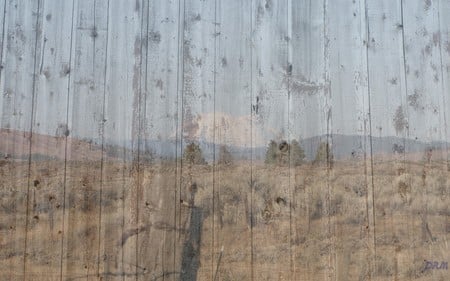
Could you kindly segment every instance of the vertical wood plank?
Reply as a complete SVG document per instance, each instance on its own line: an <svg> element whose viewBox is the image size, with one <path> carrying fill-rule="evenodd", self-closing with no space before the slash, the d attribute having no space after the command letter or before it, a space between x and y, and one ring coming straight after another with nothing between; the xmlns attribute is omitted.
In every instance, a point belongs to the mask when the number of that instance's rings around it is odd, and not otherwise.
<svg viewBox="0 0 450 281"><path fill-rule="evenodd" d="M177 88L177 97L176 116L177 120L175 133L176 149L175 159L176 165L176 182L174 190L174 224L176 231L174 236L173 263L175 272L181 273L183 248L182 248L185 231L184 231L182 223L181 209L185 207L181 203L181 199L183 179L182 175L183 163L183 128L184 120L183 116L184 100L184 67L185 63L184 58L184 42L185 38L184 33L186 13L185 12L185 1L178 0L179 13L178 14L178 27L177 62L177 78L176 82ZM179 275L173 275L172 280L179 280Z"/></svg>
<svg viewBox="0 0 450 281"><path fill-rule="evenodd" d="M335 161L334 155L335 147L333 141L334 128L333 127L333 92L331 88L330 74L330 23L329 14L334 11L329 9L329 4L328 0L325 0L323 7L324 29L323 27L324 43L324 81L325 85L330 85L324 89L324 97L322 103L323 108L326 113L323 121L326 126L326 178L326 193L325 197L327 217L327 229L326 227L327 242L328 266L326 267L327 273L327 280L331 280L336 279L336 244L335 227L336 229L335 217L338 212L337 199L334 199L334 192L331 180L335 174L335 170L333 169Z"/></svg>
<svg viewBox="0 0 450 281"><path fill-rule="evenodd" d="M450 25L450 21L444 15L450 11L450 3L443 1L439 1L438 11L439 25L440 30L439 51L440 63L442 79L442 91L441 93L443 109L443 115L444 119L441 125L444 129L444 133L445 135L444 139L447 143L449 139L450 130L448 127L450 115L449 107L450 105L450 99L447 94L450 89ZM448 164L449 158L448 144L446 146L446 156L445 158Z"/></svg>
<svg viewBox="0 0 450 281"><path fill-rule="evenodd" d="M1 30L0 41L0 88L2 94L4 90L4 63L5 59L4 56L6 45L5 46L6 32L6 21L7 1L5 0L0 2L0 26ZM10 246L7 247L3 246L9 243L9 235L10 227L7 223L11 220L5 216L0 216L0 245L2 245L2 249L0 252L2 258L0 262L0 266L1 268L5 267L8 261L6 261L6 253L10 250ZM2 179L0 182L0 188L2 191L2 198L6 198L1 201L1 205L5 207L5 199L9 201L11 200L10 194L5 192L6 180L5 174L6 170L5 168L1 168L0 173ZM7 155L5 155L5 148L2 140L1 144L0 157L0 161L2 167L6 166ZM3 125L2 121L3 111L3 106L4 100L2 96L0 99L0 130L2 130L2 136L3 134ZM9 273L4 272L4 276ZM7 209L3 207L2 209Z"/></svg>
<svg viewBox="0 0 450 281"><path fill-rule="evenodd" d="M442 87L440 63L440 51L439 47L440 37L438 10L438 2L417 0L415 1L403 1L404 28L405 38L405 58L407 67L408 99L412 104L409 113L409 131L412 138L428 142L437 141L441 139L442 133L440 128L443 112L440 107L441 93ZM425 128L421 127L424 123L428 124ZM413 99L418 103L412 103Z"/></svg>
<svg viewBox="0 0 450 281"><path fill-rule="evenodd" d="M450 12L450 3L447 1L438 1L437 14L439 22L439 30L440 34L439 47L439 52L442 82L441 99L443 108L442 109L442 113L444 118L441 122L440 128L443 128L444 136L442 141L445 141L444 164L446 170L443 175L438 191L440 202L449 202L450 187L448 183L450 169L449 156L449 136L450 130L447 125L450 124L450 98L448 94L450 90L450 20L444 16ZM440 222L438 241L443 241L444 244L437 253L438 259L442 254L442 260L446 261L450 260L450 253L448 243L450 239L450 227L449 204L446 204L440 211Z"/></svg>
<svg viewBox="0 0 450 281"><path fill-rule="evenodd" d="M416 243L415 226L419 220L416 214L416 201L422 201L418 191L419 176L417 167L424 152L416 149L415 145L424 135L427 126L423 119L414 125L410 122L414 119L414 87L408 77L412 70L408 62L407 53L411 46L407 41L407 31L410 27L410 22L404 17L405 13L404 1L400 1L394 4L390 2L369 3L369 23L371 30L368 42L369 59L372 63L370 69L372 133L374 137L373 150L389 149L388 145L392 145L391 152L384 157L374 156L374 195L376 199L374 209L375 222L377 227L375 234L376 251L373 276L393 276L397 279L410 279L422 270L422 259L414 254L422 248ZM388 136L396 136L389 140ZM382 97L382 94L390 94ZM416 33L415 38L419 38Z"/></svg>
<svg viewBox="0 0 450 281"><path fill-rule="evenodd" d="M447 255L441 249L446 246L444 238L447 231L442 228L443 224L448 220L440 216L447 209L448 203L444 204L440 195L445 188L447 174L446 167L447 153L446 148L447 144L443 145L439 142L446 139L445 104L442 97L442 92L445 86L442 74L442 54L440 46L441 42L440 1L403 1L404 28L406 75L408 90L407 100L409 105L408 123L410 136L427 144L426 148L419 152L422 158L419 168L410 172L417 179L421 179L412 183L412 194L415 200L411 202L410 213L412 224L412 235L416 244L409 256L409 263L425 268L424 261L448 259ZM419 271L412 267L407 273L438 280L444 273L434 270L425 270Z"/></svg>
<svg viewBox="0 0 450 281"><path fill-rule="evenodd" d="M139 224L142 229L139 236L138 246L140 259L139 266L153 278L178 278L180 274L174 264L174 247L178 246L175 242L177 228L174 224L174 217L175 213L174 204L179 204L174 196L173 190L177 183L176 163L177 106L177 84L172 82L177 80L177 69L179 61L177 53L178 48L179 2L173 2L150 3L148 9L148 29L146 33L144 56L145 66L143 78L144 109L143 120L143 141L140 160L142 164L142 197L139 206L140 210ZM138 280L148 280L148 275L142 275Z"/></svg>
<svg viewBox="0 0 450 281"><path fill-rule="evenodd" d="M253 279L258 280L272 280L289 278L290 261L289 250L290 243L289 222L289 168L288 97L287 86L284 82L288 73L287 12L287 1L253 1L252 40L253 44L252 73L252 90L254 114L252 145L262 142L265 146L272 140L276 142L276 152L284 155L271 163L267 163L267 166L253 165L253 180L252 185L253 191L252 214L251 222L253 229ZM270 174L266 171L272 170Z"/></svg>
<svg viewBox="0 0 450 281"><path fill-rule="evenodd" d="M292 1L291 32L290 45L292 49L291 72L288 82L290 93L290 118L292 139L303 140L300 144L309 146L302 149L309 151L305 160L310 163L305 163L299 167L292 167L291 185L293 186L293 246L294 280L308 280L312 279L327 280L334 278L334 226L331 210L331 192L330 177L332 173L333 149L331 141L332 126L331 119L331 101L332 93L330 87L330 47L329 28L328 9L328 1ZM294 154L290 156L293 162Z"/></svg>
<svg viewBox="0 0 450 281"><path fill-rule="evenodd" d="M41 35L36 45L36 64L35 99L30 154L31 168L29 182L30 192L28 226L28 241L27 277L32 279L37 278L45 272L45 278L49 280L60 279L61 248L55 245L61 245L62 239L63 204L64 196L65 148L66 138L70 133L67 126L67 106L68 94L67 90L70 77L69 69L71 62L71 44L72 18L73 1L67 1L62 3L42 2L39 13L39 27Z"/></svg>
<svg viewBox="0 0 450 281"><path fill-rule="evenodd" d="M136 246L133 239L137 224L133 214L136 207L136 186L133 180L133 159L137 150L133 146L137 137L133 131L133 120L137 111L135 98L139 94L141 27L141 5L139 1L131 5L125 2L110 1L109 6L108 43L105 84L105 122L103 135L104 148L102 180L103 185L102 200L101 242L100 253L101 260L99 271L103 280L135 280L137 272L135 260L136 256Z"/></svg>
<svg viewBox="0 0 450 281"><path fill-rule="evenodd" d="M336 226L335 240L336 252L336 280L352 280L367 276L370 262L368 255L370 242L367 230L367 190L370 186L368 174L371 170L370 164L366 159L370 153L368 128L368 101L366 47L364 43L366 39L365 9L363 1L347 1L343 2L329 1L328 10L333 12L327 13L329 31L328 35L330 54L330 89L332 94L333 114L333 151L336 161L330 180L333 188L330 205L332 214L335 218ZM343 150L350 150L350 154L344 155Z"/></svg>
<svg viewBox="0 0 450 281"><path fill-rule="evenodd" d="M7 27L7 2L8 1L4 0L0 2L0 26L1 30L0 43L0 62L2 67L0 67L0 86L3 92L4 86L4 82L5 78L4 67L5 58L6 46L5 42L7 37L7 31L6 33ZM2 97L0 100L0 108L1 112L0 113L2 118L3 116L3 104L4 100Z"/></svg>
<svg viewBox="0 0 450 281"><path fill-rule="evenodd" d="M211 279L211 263L208 259L212 242L211 221L212 217L211 210L212 199L214 146L213 142L214 120L214 62L215 22L215 1L205 1L187 0L184 2L183 57L182 130L182 183L180 197L181 207L179 217L181 223L180 227L185 230L181 254L180 280ZM201 157L197 152L198 145L202 153ZM201 253L205 253L203 261Z"/></svg>
<svg viewBox="0 0 450 281"><path fill-rule="evenodd" d="M5 211L8 215L1 223L7 226L8 230L2 238L2 252L5 257L1 262L3 278L10 280L25 279L27 253L26 252L27 242L26 231L28 227L27 223L28 191L30 135L32 117L34 92L34 78L36 62L36 45L38 33L37 19L39 12L39 1L23 1L19 3L8 2L4 3L2 42L2 72L1 82L2 94L0 127L2 131L2 148L5 161L6 169L2 171L2 180L4 184L2 191L2 202L6 207Z"/></svg>
<svg viewBox="0 0 450 281"><path fill-rule="evenodd" d="M130 231L128 242L133 250L134 254L130 251L131 256L128 262L131 270L134 268L134 275L129 275L125 280L138 280L139 275L143 274L144 270L140 263L142 259L139 253L139 237L140 233L143 229L139 222L142 209L140 207L142 201L143 191L143 157L145 142L144 138L145 124L145 87L147 63L147 38L149 23L149 2L142 1L140 8L140 20L141 24L140 28L139 51L138 60L139 58L139 66L136 71L140 74L137 77L137 82L133 107L134 111L133 118L132 132L133 140L133 167L131 179L132 181L132 197L131 220L133 227Z"/></svg>
<svg viewBox="0 0 450 281"><path fill-rule="evenodd" d="M444 15L450 11L450 3L443 1L439 1L438 11L440 34L439 46L440 58L440 63L442 79L442 90L441 94L442 98L444 122L441 126L443 126L445 135L444 139L447 143L449 140L450 128L448 128L450 117L450 113L449 109L450 103L450 99L447 94L450 89L450 26L450 22ZM448 144L446 144L446 155L445 159L448 164L449 159L449 155ZM448 171L450 171L450 166L448 166Z"/></svg>
<svg viewBox="0 0 450 281"><path fill-rule="evenodd" d="M5 75L4 71L6 46L5 42L7 37L6 35L7 23L7 1L5 0L0 3L0 24L1 29L0 44L0 90L2 94L4 91L4 87ZM0 216L0 245L2 245L0 265L1 268L6 267L9 261L7 259L7 253L10 253L12 244L6 245L11 242L10 231L12 230L11 219L6 216ZM6 150L6 144L2 140L0 153L1 171L2 180L0 182L0 187L2 191L2 195L1 206L7 206L7 202L11 203L13 198L11 192L5 192L8 178L4 175L7 173L6 163L7 159ZM3 121L4 99L2 95L0 99L0 128L2 131L2 137L4 133L3 130ZM9 272L4 272L2 277L8 276ZM6 207L2 207L4 213L5 211Z"/></svg>
<svg viewBox="0 0 450 281"><path fill-rule="evenodd" d="M286 74L288 101L287 110L288 126L288 132L289 148L288 152L289 170L288 188L289 196L289 261L289 279L294 280L297 278L295 257L296 253L296 227L295 210L296 206L295 175L297 168L304 162L304 152L301 147L299 140L296 138L291 121L292 111L292 101L291 88L289 84L292 73L293 49L291 43L293 33L292 24L293 8L292 1L286 1L287 9L286 19L287 23L287 65ZM294 145L298 145L298 147L294 147Z"/></svg>
<svg viewBox="0 0 450 281"><path fill-rule="evenodd" d="M66 178L66 195L64 208L66 208L65 228L63 232L64 238L62 277L67 278L83 277L89 280L95 280L99 274L99 259L100 231L102 187L102 144L105 119L103 115L104 99L104 75L106 59L107 41L107 28L108 22L107 1L86 1L82 0L75 3L73 39L73 62L70 68L71 77L69 104L69 129L71 133L72 139L68 140ZM85 142L74 141L73 138L85 140Z"/></svg>
<svg viewBox="0 0 450 281"><path fill-rule="evenodd" d="M2 72L5 74L10 73L15 74L14 79L5 79L3 87L4 89L2 109L2 128L18 130L25 132L30 131L31 118L33 75L34 71L36 31L36 19L38 6L38 2L34 1L15 3L8 2L6 8L8 12L5 17L4 46L3 61L4 59ZM16 146L20 147L22 145L18 142ZM28 150L23 149L24 154Z"/></svg>
<svg viewBox="0 0 450 281"><path fill-rule="evenodd" d="M214 137L215 149L215 171L213 196L212 225L214 242L212 246L211 259L212 280L251 280L251 251L250 222L247 214L250 197L251 169L250 165L252 144L251 132L252 116L250 111L251 107L251 17L250 12L252 7L250 1L238 0L230 1L217 1L216 16L216 24L215 69L216 76L215 93Z"/></svg>
<svg viewBox="0 0 450 281"><path fill-rule="evenodd" d="M143 108L142 104L143 100L143 77L143 66L145 61L143 55L143 51L145 48L146 18L148 14L148 6L146 6L144 1L136 1L134 5L136 13L140 16L136 19L133 18L133 23L136 22L139 31L134 40L133 63L132 82L133 108L131 116L131 169L127 174L130 183L126 185L126 190L124 193L124 231L122 235L122 263L123 273L122 278L125 280L137 280L139 274L142 274L143 268L139 266L138 239L138 235L140 230L139 223L139 205L141 190L141 174L140 159L142 132Z"/></svg>

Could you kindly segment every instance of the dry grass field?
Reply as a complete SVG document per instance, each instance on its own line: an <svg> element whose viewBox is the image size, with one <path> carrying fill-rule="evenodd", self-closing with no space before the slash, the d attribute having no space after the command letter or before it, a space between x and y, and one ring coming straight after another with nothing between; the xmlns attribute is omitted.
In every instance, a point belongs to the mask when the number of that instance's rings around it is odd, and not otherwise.
<svg viewBox="0 0 450 281"><path fill-rule="evenodd" d="M95 162L46 160L33 162L29 168L27 161L0 160L0 280L22 280L24 273L27 280L179 280L367 280L449 280L450 270L427 268L426 261L448 262L450 258L448 243L450 239L450 179L446 164L437 162L373 161L373 170L370 161L352 161L336 162L330 170L326 166L307 164L294 168L237 163L229 166L195 166L183 165L182 169L171 164L134 166L116 161Z"/></svg>

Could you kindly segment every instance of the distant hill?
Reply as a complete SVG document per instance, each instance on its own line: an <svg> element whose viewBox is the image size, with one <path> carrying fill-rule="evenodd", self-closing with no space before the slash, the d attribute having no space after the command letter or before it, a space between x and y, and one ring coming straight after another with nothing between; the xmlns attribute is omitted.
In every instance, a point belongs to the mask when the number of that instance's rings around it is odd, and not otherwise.
<svg viewBox="0 0 450 281"><path fill-rule="evenodd" d="M403 151L409 160L418 160L422 158L425 152L431 149L435 152L432 159L442 158L442 156L450 144L443 142L424 142L417 140L398 138L400 137L372 137L371 142L369 137L354 135L331 135L332 147L333 154L336 160L354 159L363 158L365 151L368 157L372 148L372 152L375 157L384 157L395 154L403 154ZM175 150L181 146L174 141L163 141L147 140L142 142L142 147L145 147L155 155L165 158L175 158ZM251 148L249 143L247 147L228 145L228 149L235 159L250 159L250 157L258 161L264 161L266 150L266 146L259 146ZM304 149L307 160L314 160L317 149L320 143L327 140L327 136L323 135L299 140ZM212 161L215 149L217 156L221 145L208 142L199 142L201 148L207 161ZM189 142L184 141L183 147Z"/></svg>
<svg viewBox="0 0 450 281"><path fill-rule="evenodd" d="M58 159L62 160L65 158L66 142L66 138L39 134L20 131L8 129L0 129L0 157L5 158L28 160L30 148L29 143L30 138L32 142L31 151L32 159L36 161L43 160ZM67 152L68 159L75 160L82 160L88 157L92 160L97 160L101 159L101 146L90 141L84 141L69 137L67 140Z"/></svg>
<svg viewBox="0 0 450 281"><path fill-rule="evenodd" d="M403 152L410 158L417 160L417 158L421 158L425 152L431 150L435 151L434 156L435 159L447 149L447 147L450 147L449 143L443 142L426 142L410 139L405 139L397 137L371 137L355 135L332 135L332 149L335 159L350 159L363 157L365 151L369 156L371 149L374 156L382 157L383 156L395 154L403 154ZM314 159L317 148L321 141L326 141L327 137L325 135L305 139L301 141L308 159Z"/></svg>
<svg viewBox="0 0 450 281"><path fill-rule="evenodd" d="M405 152L408 159L415 160L422 159L427 151L432 150L433 159L438 159L446 157L447 148L450 144L445 142L426 142L396 137L371 137L356 135L331 135L332 149L335 160L356 159L361 159L365 153L369 157L371 149L374 157L384 157ZM64 159L65 151L65 137L51 136L33 133L31 151L34 160L59 159ZM16 159L28 159L29 146L28 141L30 133L5 129L0 129L0 157L6 156ZM157 158L162 159L174 159L181 156L180 145L173 140L140 140L140 159L145 161ZM85 159L96 160L101 159L101 140L83 140L67 137L68 160L81 160ZM137 147L138 141L133 142L129 141L125 146L115 145L110 142L105 143L103 157L111 159L122 159L133 160L133 155L137 157ZM248 159L252 158L256 161L264 161L266 146L259 146L251 148L249 143L247 147L232 145L226 146L235 159ZM313 160L320 143L327 140L327 136L323 135L299 140L304 149L307 160ZM199 142L205 158L209 162L213 159L215 150L217 156L221 145L208 142ZM183 146L187 145L188 141L183 141Z"/></svg>
<svg viewBox="0 0 450 281"><path fill-rule="evenodd" d="M359 159L363 158L365 153L370 157L371 149L374 156L380 158L389 156L395 154L401 154L405 153L407 159L414 160L420 160L427 151L433 150L433 159L440 159L446 156L447 147L450 147L450 144L445 142L426 142L410 139L405 139L397 137L374 137L370 138L366 136L352 135L332 135L330 137L332 144L332 152L336 160L355 159ZM264 160L267 147L259 147L249 148L233 146L229 146L229 151L237 158L249 159L252 154L254 160ZM327 136L323 135L299 140L301 145L305 151L306 160L314 160L319 143L327 141ZM201 143L201 146L204 151L213 151L213 144L207 143ZM212 159L212 155L205 154L206 159Z"/></svg>

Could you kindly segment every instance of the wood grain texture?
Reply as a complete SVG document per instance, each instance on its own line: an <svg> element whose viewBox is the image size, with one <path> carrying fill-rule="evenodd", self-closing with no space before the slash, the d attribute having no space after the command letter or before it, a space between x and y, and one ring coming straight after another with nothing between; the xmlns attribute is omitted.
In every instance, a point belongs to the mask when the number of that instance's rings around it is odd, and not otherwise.
<svg viewBox="0 0 450 281"><path fill-rule="evenodd" d="M332 180L332 192L330 206L332 213L339 214L335 226L334 240L336 253L335 268L335 278L339 280L351 280L369 273L371 242L368 228L369 218L368 207L373 203L368 201L368 190L371 186L370 179L371 171L370 158L369 103L366 38L367 30L367 23L364 19L365 11L364 1L353 1L350 7L335 1L329 1L328 9L329 27L328 37L330 58L329 66L330 70L330 88L332 103L332 114L333 124L331 128L334 135L360 135L354 139L353 150L345 157L350 162L358 161L359 165L350 165L342 175L333 171L330 173ZM353 183L343 190L337 187L348 178ZM332 143L336 151L343 143L338 138L334 138ZM357 200L348 201L349 195L354 191L358 196ZM351 227L353 235L342 235ZM342 220L346 217L352 220ZM355 105L350 107L349 103ZM350 203L352 207L348 209Z"/></svg>
<svg viewBox="0 0 450 281"><path fill-rule="evenodd" d="M381 138L387 135L392 135L393 130L400 139L398 146L404 148L387 155L385 161L391 163L398 171L399 179L405 168L405 140L409 132L402 116L408 116L408 107L406 102L407 84L405 80L404 49L402 21L402 7L399 1L394 4L390 2L368 3L368 12L367 19L368 31L366 39L368 54L368 60L370 104L370 135ZM399 229L406 226L400 226L399 218L394 212L391 204L380 204L384 193L396 192L398 187L394 186L389 190L390 185L384 184L376 184L377 179L388 180L384 172L378 168L381 161L371 160L373 177L368 190L374 192L369 194L369 200L377 204L369 215L373 224L369 225L369 237L373 239L373 249L374 257L369 263L372 268L369 274L374 277L379 276L399 275L395 268L398 261L394 247L384 248L384 243L393 243L399 236ZM384 11L387 5L393 6L389 12ZM393 93L383 97L380 93ZM384 67L377 63L382 60ZM375 236L371 235L375 231Z"/></svg>
<svg viewBox="0 0 450 281"><path fill-rule="evenodd" d="M442 75L442 100L443 112L442 112L444 119L442 124L446 142L450 140L448 124L450 124L450 99L447 94L450 89L450 23L446 21L442 16L450 11L450 3L443 1L438 1L437 14L439 19L440 39L439 43L441 75ZM449 177L450 168L448 160L449 160L449 147L447 144L445 148L444 167L446 168L445 177ZM450 224L450 220L449 216L444 216L440 218L441 227L445 229L441 229L442 233L448 232L448 227ZM449 194L449 187L448 185L442 189L441 198L443 201L447 200L444 194ZM447 214L449 213L450 206L447 204L442 211ZM444 260L446 256L445 250L447 249L442 248L440 253L442 254ZM444 237L444 241L448 244L448 239Z"/></svg>
<svg viewBox="0 0 450 281"><path fill-rule="evenodd" d="M253 1L252 36L253 45L252 58L252 93L254 122L252 126L254 137L257 129L264 131L267 137L276 142L274 149L277 155L275 166L282 164L277 162L289 157L289 124L288 87L286 81L288 70L288 6L286 1ZM251 188L255 191L252 197L252 215L251 219L252 235L252 280L272 280L290 278L290 244L291 238L289 217L285 218L283 208L289 208L290 197L289 182L289 160L276 169L276 174L269 179L262 169L259 173L253 173L252 184ZM267 244L263 241L272 241Z"/></svg>
<svg viewBox="0 0 450 281"><path fill-rule="evenodd" d="M211 279L212 271L210 266L200 266L205 263L201 258L201 249L209 248L212 242L212 236L210 230L212 214L208 212L212 202L213 170L211 166L205 166L208 162L214 165L214 146L212 142L210 130L214 130L214 101L215 59L214 55L216 35L215 1L204 1L186 0L184 4L183 15L184 19L183 30L183 44L182 115L182 134L180 139L182 148L180 203L181 207L178 215L179 227L185 230L181 254L180 280L192 280ZM203 157L197 154L197 146L203 151Z"/></svg>
<svg viewBox="0 0 450 281"><path fill-rule="evenodd" d="M425 125L427 134L423 137L429 141L440 139L445 139L445 103L443 93L443 75L441 66L442 60L440 45L441 38L439 1L403 1L404 30L406 47L405 56L405 61L407 68L408 102L414 101L409 112L408 118L411 137L419 137L414 135L421 123ZM445 149L436 149L431 145L423 151L424 160L420 168L411 174L422 177L419 184L422 188L411 195L415 200L414 208L419 210L419 216L415 219L411 217L409 221L413 222L411 233L417 243L421 244L423 248L413 253L413 263L417 263L420 256L424 255L425 251L433 252L437 259L448 259L445 253L439 250L438 238L448 230L441 228L448 220L434 214L438 210L443 210L440 200L431 199L433 186L441 186L440 190L446 189L442 185L448 174L448 166L440 161L447 158L447 153ZM434 279L441 278L440 272L424 272L429 278ZM414 193L414 184L412 188Z"/></svg>
<svg viewBox="0 0 450 281"><path fill-rule="evenodd" d="M154 279L162 278L174 279L179 277L178 270L175 266L175 249L180 247L176 240L175 205L181 204L176 201L175 192L177 185L177 171L174 162L177 151L177 120L178 116L177 107L178 98L177 91L177 80L179 59L177 51L179 38L179 1L148 3L148 20L143 45L143 59L145 66L142 82L143 95L143 140L141 152L142 174L142 193L138 207L140 210L139 225L144 230L139 233L138 249L139 265L147 274L140 275L139 280L148 280L149 276ZM166 140L155 145L151 142L156 140Z"/></svg>
<svg viewBox="0 0 450 281"><path fill-rule="evenodd" d="M65 156L66 138L70 133L67 123L67 111L69 76L67 71L70 67L71 61L71 47L72 21L65 19L66 15L72 15L73 1L60 2L56 6L48 2L41 2L39 8L37 29L41 35L37 38L35 56L36 63L35 70L34 101L30 157L32 163L28 183L29 188L28 225L36 229L28 235L27 252L29 257L26 265L29 278L35 278L45 271L49 280L59 280L60 276L62 228L64 192ZM53 130L56 137L56 143L49 141L43 143L37 134L44 132L44 134ZM50 238L43 243L42 239L42 233L46 233Z"/></svg>
<svg viewBox="0 0 450 281"><path fill-rule="evenodd" d="M14 216L8 216L7 220L3 222L9 229L5 234L2 249L5 249L3 255L11 257L3 267L3 278L14 280L24 279L27 273L27 260L29 256L27 250L28 242L27 231L30 226L28 220L30 197L29 187L30 167L30 153L31 129L33 110L36 63L36 42L38 42L38 18L41 1L23 1L19 3L6 2L4 6L3 22L2 63L6 66L2 70L2 87L3 93L2 98L1 125L3 129L16 128L21 131L24 137L14 134L10 150L12 155L21 155L25 164L9 171L4 176L7 184L2 191L5 192L3 199L9 211ZM13 77L4 77L5 73L11 73ZM5 161L9 161L9 153L6 157Z"/></svg>
<svg viewBox="0 0 450 281"><path fill-rule="evenodd" d="M154 1L76 0L66 1L46 0L0 0L0 280L333 280L448 280L449 202L449 142L450 20L450 2L443 0L181 0Z"/></svg>
<svg viewBox="0 0 450 281"><path fill-rule="evenodd" d="M7 21L7 16L6 12L9 6L7 6L7 1L5 0L0 3L0 12L1 12L0 16L1 22L0 21L1 26L0 47L0 61L3 66L0 70L0 83L2 91L4 91L4 78L5 74L4 70L5 60L6 45L5 43L7 39L6 32L8 24ZM0 121L3 122L4 117L5 115L3 114L4 108L4 104L5 100L3 97L0 99L0 103L1 117ZM2 122L2 128L4 127L3 123Z"/></svg>
<svg viewBox="0 0 450 281"><path fill-rule="evenodd" d="M291 114L290 118L292 138L298 139L316 135L323 136L310 143L316 147L322 146L329 146L320 157L313 155L314 168L306 172L295 168L293 173L292 184L294 188L294 231L293 248L298 249L306 241L317 241L305 247L304 251L294 250L293 254L294 266L294 275L292 279L307 280L316 278L320 280L330 280L334 274L333 247L334 242L331 233L333 229L331 222L330 203L331 195L329 182L331 142L331 115L330 100L333 94L330 90L329 63L330 57L328 27L332 26L327 22L328 3L324 1L292 1L291 33L292 71L288 81L291 100Z"/></svg>
<svg viewBox="0 0 450 281"><path fill-rule="evenodd" d="M63 249L62 278L85 278L89 280L95 280L99 274L99 267L100 259L99 252L101 228L103 183L102 178L102 163L103 155L102 144L105 119L104 114L104 96L106 55L107 49L108 14L107 1L82 1L75 1L74 8L72 48L73 61L70 67L70 87L68 115L68 127L72 134L85 138L91 136L89 151L82 160L89 165L81 165L72 161L66 167L65 199L64 204L65 213L63 235L64 242ZM76 144L69 143L67 149L67 162L76 156ZM90 153L94 150L98 153Z"/></svg>
<svg viewBox="0 0 450 281"><path fill-rule="evenodd" d="M252 261L251 205L252 171L251 151L252 147L252 125L254 120L251 105L255 103L252 97L252 46L251 42L252 22L252 7L250 1L240 0L231 1L216 1L216 24L215 31L216 35L215 50L215 99L214 132L215 154L213 190L212 230L211 273L211 280L250 280L252 273L251 269ZM245 148L241 155L232 153L234 147L241 145ZM233 167L238 167L237 173L233 173ZM244 160L246 165L238 164ZM241 241L237 245L234 241Z"/></svg>
<svg viewBox="0 0 450 281"><path fill-rule="evenodd" d="M103 188L101 200L102 212L100 223L100 236L104 238L100 240L99 251L99 276L105 280L117 280L132 279L136 273L136 244L133 239L137 225L136 220L132 218L136 208L136 186L132 184L134 179L133 160L138 151L132 147L137 138L132 129L133 125L134 105L135 97L138 93L140 54L141 11L138 4L132 5L124 2L110 1L108 12L108 27L105 77L104 108L103 148L102 183Z"/></svg>

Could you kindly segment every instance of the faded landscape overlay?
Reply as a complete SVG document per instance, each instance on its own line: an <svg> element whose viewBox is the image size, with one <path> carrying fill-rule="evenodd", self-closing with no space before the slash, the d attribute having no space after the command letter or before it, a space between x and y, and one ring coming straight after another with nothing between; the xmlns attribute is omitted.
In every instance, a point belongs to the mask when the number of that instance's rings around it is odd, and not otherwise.
<svg viewBox="0 0 450 281"><path fill-rule="evenodd" d="M0 0L0 280L24 281L57 280L135 280L230 281L234 280L449 281L450 252L450 17L450 1L436 0L135 0Z"/></svg>
<svg viewBox="0 0 450 281"><path fill-rule="evenodd" d="M1 253L0 257L1 277L6 280L22 280L26 265L25 278L32 280L98 280L117 280L138 278L144 280L249 280L253 278L257 280L312 280L332 278L343 280L443 280L448 277L448 257L447 244L450 237L449 205L448 193L450 184L449 169L446 151L429 148L420 153L381 153L373 156L350 154L348 159L335 159L332 150L320 153L320 144L313 159L295 154L292 146L276 145L271 159L268 146L262 160L240 159L222 147L216 151L216 161L207 163L199 146L198 151L187 146L179 159L162 159L151 153L141 153L150 157L133 156L130 148L106 148L84 141L39 135L34 137L31 157L4 152L0 161ZM2 151L6 151L29 136L21 132L2 132ZM56 149L58 142L65 143L76 156L72 157ZM436 269L426 262L439 262Z"/></svg>

